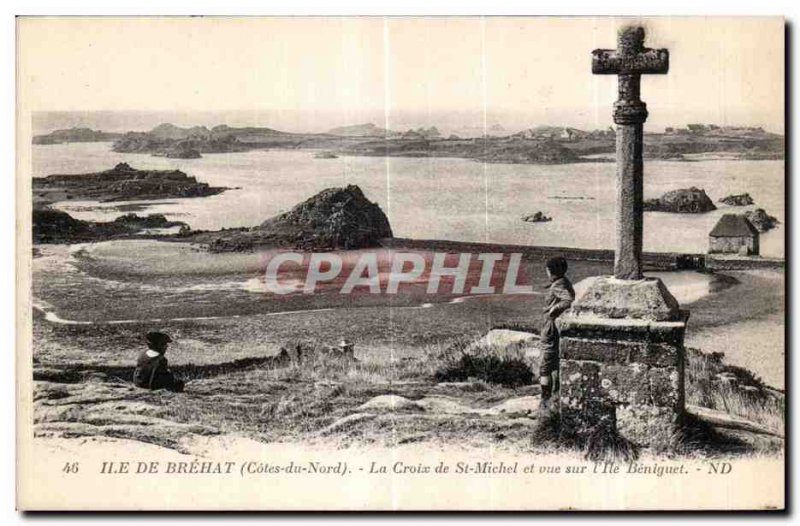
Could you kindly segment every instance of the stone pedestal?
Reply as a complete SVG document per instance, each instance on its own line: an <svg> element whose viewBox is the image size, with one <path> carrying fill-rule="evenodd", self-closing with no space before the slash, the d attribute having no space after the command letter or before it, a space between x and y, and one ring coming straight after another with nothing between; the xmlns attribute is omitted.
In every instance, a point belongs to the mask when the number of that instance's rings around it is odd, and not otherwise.
<svg viewBox="0 0 800 526"><path fill-rule="evenodd" d="M677 302L659 279L621 280L611 277L593 278L587 289L576 300L572 309L560 318L560 404L563 423L581 430L590 428L600 422L614 422L619 433L634 442L643 445L667 442L674 431L676 419L684 410L684 337L688 313L680 310Z"/></svg>

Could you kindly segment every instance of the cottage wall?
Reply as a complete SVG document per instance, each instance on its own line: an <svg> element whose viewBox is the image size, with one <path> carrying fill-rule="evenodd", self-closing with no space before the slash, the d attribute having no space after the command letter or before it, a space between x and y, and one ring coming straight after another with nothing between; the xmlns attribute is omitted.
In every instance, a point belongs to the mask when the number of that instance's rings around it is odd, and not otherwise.
<svg viewBox="0 0 800 526"><path fill-rule="evenodd" d="M758 255L759 252L758 239L754 237L709 237L709 253L725 253L736 254L740 253L741 247L746 247L748 255Z"/></svg>

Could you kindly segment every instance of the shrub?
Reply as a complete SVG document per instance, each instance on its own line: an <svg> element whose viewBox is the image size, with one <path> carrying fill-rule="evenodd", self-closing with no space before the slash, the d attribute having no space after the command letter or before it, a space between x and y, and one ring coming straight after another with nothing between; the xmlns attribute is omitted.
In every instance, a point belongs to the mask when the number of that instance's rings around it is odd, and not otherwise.
<svg viewBox="0 0 800 526"><path fill-rule="evenodd" d="M464 354L456 363L444 366L435 372L434 376L437 381L464 381L472 378L482 380L490 383L503 385L509 387L515 387L532 384L533 378L533 373L526 363L516 358L502 357L490 355L476 356Z"/></svg>
<svg viewBox="0 0 800 526"><path fill-rule="evenodd" d="M458 340L434 358L440 363L434 372L434 378L440 382L465 381L471 379L481 380L491 384L497 384L509 387L517 387L531 384L534 379L532 364L525 359L524 351L526 347L524 343L499 347L471 344L465 341Z"/></svg>

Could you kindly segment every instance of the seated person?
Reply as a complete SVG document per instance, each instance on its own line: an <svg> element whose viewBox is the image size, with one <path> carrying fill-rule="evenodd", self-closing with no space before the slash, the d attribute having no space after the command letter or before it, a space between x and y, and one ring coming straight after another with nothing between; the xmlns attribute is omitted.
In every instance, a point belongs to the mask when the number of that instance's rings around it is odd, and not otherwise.
<svg viewBox="0 0 800 526"><path fill-rule="evenodd" d="M145 336L149 349L140 353L134 373L134 384L138 387L152 390L165 389L175 392L182 392L184 388L184 381L175 378L174 374L168 369L168 362L165 356L168 345L172 340L167 334L160 332L150 332Z"/></svg>
<svg viewBox="0 0 800 526"><path fill-rule="evenodd" d="M350 358L354 358L354 343L344 339L338 345L339 349L339 353L344 357Z"/></svg>

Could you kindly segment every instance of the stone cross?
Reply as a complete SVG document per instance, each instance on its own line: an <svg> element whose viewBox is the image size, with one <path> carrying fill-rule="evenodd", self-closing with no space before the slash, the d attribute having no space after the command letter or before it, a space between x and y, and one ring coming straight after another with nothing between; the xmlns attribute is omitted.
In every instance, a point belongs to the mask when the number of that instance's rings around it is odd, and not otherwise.
<svg viewBox="0 0 800 526"><path fill-rule="evenodd" d="M617 192L616 221L616 242L614 276L620 279L638 280L642 278L641 263L643 220L643 125L648 115L645 103L640 100L640 82L642 74L667 74L669 66L669 54L667 49L649 49L644 47L645 30L641 27L626 27L619 32L617 50L597 49L592 52L592 74L618 74L618 99L614 105L614 121L617 126L616 135Z"/></svg>

